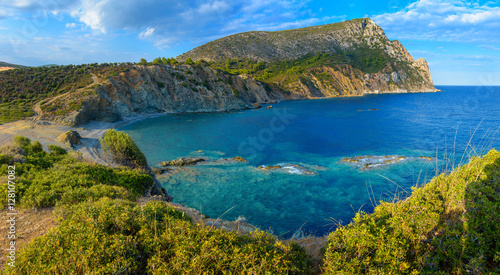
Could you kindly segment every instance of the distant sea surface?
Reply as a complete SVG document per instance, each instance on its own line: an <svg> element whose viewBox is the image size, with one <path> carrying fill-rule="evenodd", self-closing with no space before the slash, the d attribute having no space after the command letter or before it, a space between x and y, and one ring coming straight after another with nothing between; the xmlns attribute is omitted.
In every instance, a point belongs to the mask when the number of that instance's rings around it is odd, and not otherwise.
<svg viewBox="0 0 500 275"><path fill-rule="evenodd" d="M433 93L370 95L357 97L294 101L284 101L270 108L223 113L169 115L143 120L120 128L133 138L145 154L150 166L159 166L159 162L184 157L205 157L213 161L238 156L248 159L248 163L209 162L184 168L178 172L160 178L164 187L175 201L197 209L210 217L231 220L243 215L248 222L284 238L305 234L322 235L335 229L337 222L347 225L359 209L369 213L381 201L390 201L408 196L412 186L422 186L437 173L465 163L470 155L482 155L492 148L500 149L500 87L438 86L443 92ZM342 157L395 155L409 157L403 161L367 169L351 163L341 162ZM262 165L279 165L295 164L303 167L268 171L255 168ZM421 156L432 157L432 160L420 159ZM314 174L302 173L307 170Z"/></svg>

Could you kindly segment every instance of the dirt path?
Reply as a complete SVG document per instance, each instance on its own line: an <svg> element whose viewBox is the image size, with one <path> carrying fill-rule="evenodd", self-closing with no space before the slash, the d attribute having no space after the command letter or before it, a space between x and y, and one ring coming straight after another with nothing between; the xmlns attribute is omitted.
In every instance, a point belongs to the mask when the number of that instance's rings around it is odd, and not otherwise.
<svg viewBox="0 0 500 275"><path fill-rule="evenodd" d="M53 208L43 208L45 209L31 210L25 210L17 212L16 219L15 230L16 234L15 247L18 252L28 243L35 238L43 235L56 226L56 224L53 213ZM6 222L8 216L6 209L0 210L0 214L2 221L0 225L0 270L3 270L7 257L6 250L11 240L7 238L9 231L10 224Z"/></svg>

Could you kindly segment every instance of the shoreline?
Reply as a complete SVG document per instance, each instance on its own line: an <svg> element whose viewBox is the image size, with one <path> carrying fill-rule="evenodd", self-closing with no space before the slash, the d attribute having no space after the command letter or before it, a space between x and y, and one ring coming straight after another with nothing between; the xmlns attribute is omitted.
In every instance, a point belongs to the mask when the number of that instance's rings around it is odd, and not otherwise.
<svg viewBox="0 0 500 275"><path fill-rule="evenodd" d="M82 154L83 159L89 162L102 164L107 166L112 165L100 157L100 147L99 138L102 137L107 129L119 129L128 125L145 119L170 115L180 115L206 113L220 113L224 112L229 113L228 111L216 111L186 112L182 113L166 112L147 114L141 114L134 116L123 117L122 120L115 122L91 121L83 125L77 126L67 126L59 124L53 121L39 120L37 116L30 117L25 119L6 123L0 125L0 146L12 142L14 137L18 135L26 136L32 140L38 140L46 150L49 144L54 144L70 150L72 149ZM290 101L313 100L327 99L349 97L360 97L370 95L429 93L443 92L436 88L432 91L417 91L370 93L365 93L358 95L341 96L331 97L297 98L285 99L270 103L260 103L266 105L278 104L282 101ZM82 145L76 145L72 148L55 140L59 135L70 130L77 131L81 136ZM235 111L242 111L251 110L255 108L249 108L240 110L232 110Z"/></svg>

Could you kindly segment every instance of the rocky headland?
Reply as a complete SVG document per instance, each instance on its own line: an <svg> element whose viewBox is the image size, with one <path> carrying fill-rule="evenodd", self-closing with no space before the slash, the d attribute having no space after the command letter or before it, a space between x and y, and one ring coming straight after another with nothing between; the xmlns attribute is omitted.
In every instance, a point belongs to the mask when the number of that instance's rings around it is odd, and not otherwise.
<svg viewBox="0 0 500 275"><path fill-rule="evenodd" d="M225 112L253 108L260 108L261 104L289 100L351 96L388 93L436 92L427 62L423 59L414 60L400 42L388 39L382 29L369 19L356 19L345 22L277 32L252 32L233 35L216 40L196 48L178 57L176 61L165 63L160 61L147 64L116 64L99 68L90 66L76 70L88 69L84 74L88 82L66 91L59 89L60 94L37 103L34 108L37 118L70 126L83 125L91 121L117 122L126 118L157 113Z"/></svg>

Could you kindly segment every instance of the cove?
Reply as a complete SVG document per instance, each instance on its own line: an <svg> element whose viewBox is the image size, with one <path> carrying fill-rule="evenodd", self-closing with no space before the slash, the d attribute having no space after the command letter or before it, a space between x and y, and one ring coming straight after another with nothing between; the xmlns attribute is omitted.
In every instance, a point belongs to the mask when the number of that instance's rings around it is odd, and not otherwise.
<svg viewBox="0 0 500 275"><path fill-rule="evenodd" d="M465 163L470 155L482 155L492 148L500 148L497 130L500 125L500 87L438 86L443 93L398 94L369 95L356 97L281 102L270 109L263 108L229 113L215 113L180 115L167 115L135 122L120 129L132 136L147 158L150 166L158 166L160 162L181 157L206 157L208 161L159 177L163 185L174 201L192 207L213 218L220 217L231 220L243 215L248 222L284 238L304 234L323 235L334 229L337 223L348 224L358 210L369 212L380 202L401 199L411 194L411 186L422 186L438 173ZM403 161L366 169L352 163L340 161L344 158L359 156L389 156L407 156ZM256 168L263 165L286 166L291 169L264 170ZM244 157L248 162L216 161L236 156ZM422 155L433 159L421 159Z"/></svg>

